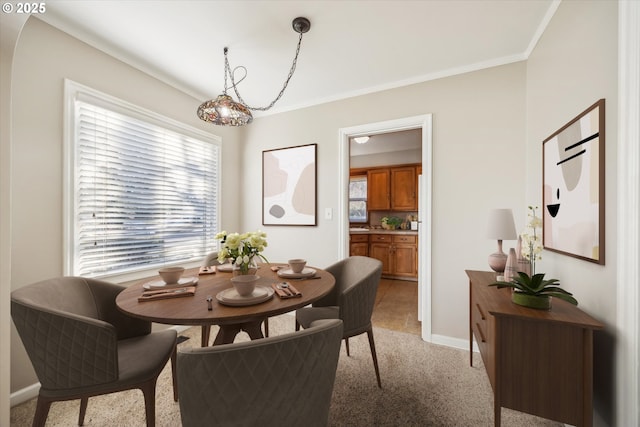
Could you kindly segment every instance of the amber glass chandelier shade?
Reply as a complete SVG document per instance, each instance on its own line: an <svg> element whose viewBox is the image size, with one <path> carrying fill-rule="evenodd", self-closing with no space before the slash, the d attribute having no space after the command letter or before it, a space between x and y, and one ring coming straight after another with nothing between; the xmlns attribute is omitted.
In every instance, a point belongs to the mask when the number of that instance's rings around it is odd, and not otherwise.
<svg viewBox="0 0 640 427"><path fill-rule="evenodd" d="M252 107L244 101L238 89L238 85L247 75L247 69L243 66L231 67L228 60L228 47L224 47L223 51L224 55L224 92L215 99L207 101L200 105L197 111L198 117L204 121L210 122L216 125L231 126L242 126L251 123L253 119L250 110L267 111L281 98L291 79L295 70L301 45L303 34L309 31L311 25L309 19L302 17L296 17L292 23L292 27L299 37L294 58L288 75L279 93L271 103L264 107ZM228 76L231 80L231 87L236 95L239 102L234 101L231 96L227 95L228 86L227 81ZM244 75L238 80L234 77L237 70L243 71Z"/></svg>
<svg viewBox="0 0 640 427"><path fill-rule="evenodd" d="M207 101L200 105L197 111L198 116L201 120L213 123L217 125L232 126L242 126L251 123L253 119L252 114L246 106L240 103L235 102L232 97L226 94L221 94L214 100Z"/></svg>

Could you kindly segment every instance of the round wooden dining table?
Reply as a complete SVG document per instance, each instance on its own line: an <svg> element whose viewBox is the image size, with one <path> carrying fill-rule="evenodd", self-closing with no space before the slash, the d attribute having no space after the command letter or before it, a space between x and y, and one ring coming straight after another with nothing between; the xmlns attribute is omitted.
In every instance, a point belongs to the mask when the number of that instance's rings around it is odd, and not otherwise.
<svg viewBox="0 0 640 427"><path fill-rule="evenodd" d="M275 292L271 299L257 304L244 306L221 305L216 296L221 292L233 287L231 280L232 272L218 271L214 274L199 274L199 268L185 270L183 277L198 277L194 295L148 301L137 300L146 290L144 286L150 279L141 280L127 287L116 297L116 305L123 312L131 316L158 323L174 325L194 325L203 326L201 342L203 347L208 345L211 325L218 325L220 328L213 344L224 344L233 342L237 334L241 331L247 332L251 339L264 338L261 325L268 318L301 308L327 295L335 285L335 278L327 271L314 267L316 271L314 278L298 279L280 277L275 270L279 267L286 267L286 264L261 264L256 275L260 276L256 285L271 288L272 283L289 282L303 295L297 297L282 299Z"/></svg>

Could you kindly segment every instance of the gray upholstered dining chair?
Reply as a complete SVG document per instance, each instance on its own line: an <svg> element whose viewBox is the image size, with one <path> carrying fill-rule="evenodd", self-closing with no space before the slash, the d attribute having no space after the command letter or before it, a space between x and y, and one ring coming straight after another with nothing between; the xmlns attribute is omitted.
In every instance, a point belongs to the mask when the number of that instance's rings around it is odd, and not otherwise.
<svg viewBox="0 0 640 427"><path fill-rule="evenodd" d="M33 426L44 426L52 402L81 399L78 425L83 425L89 397L138 388L142 390L145 402L147 426L155 426L155 390L158 377L170 358L172 362L174 398L177 402L177 388L175 367L176 353L176 331L170 329L151 333L151 322L129 317L117 309L115 302L116 297L123 287L99 280L77 277L63 277L41 281L15 290L11 295L11 313L14 323L39 380L40 386Z"/></svg>
<svg viewBox="0 0 640 427"><path fill-rule="evenodd" d="M206 255L202 263L203 268L204 267L215 266L220 265L220 262L218 260L218 253L219 252L215 251Z"/></svg>
<svg viewBox="0 0 640 427"><path fill-rule="evenodd" d="M309 329L257 340L202 348L180 349L178 353L177 368L182 423L184 427L220 425L247 426L327 426L328 418L342 335L342 322L335 319L314 322Z"/></svg>
<svg viewBox="0 0 640 427"><path fill-rule="evenodd" d="M310 306L296 310L296 331L301 327L306 328L315 320L340 318L344 323L343 337L346 345L347 355L350 355L348 338L365 333L367 333L378 385L381 389L381 383L372 327L371 318L382 270L382 264L378 259L360 256L352 256L335 263L325 269L335 277L336 285L330 293Z"/></svg>

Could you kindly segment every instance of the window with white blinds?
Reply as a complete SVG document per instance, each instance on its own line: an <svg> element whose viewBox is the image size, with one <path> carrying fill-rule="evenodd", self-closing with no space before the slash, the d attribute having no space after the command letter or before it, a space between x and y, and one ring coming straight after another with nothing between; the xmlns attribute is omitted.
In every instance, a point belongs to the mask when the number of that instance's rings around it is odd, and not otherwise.
<svg viewBox="0 0 640 427"><path fill-rule="evenodd" d="M70 274L88 277L102 277L151 269L163 265L200 260L218 245L214 238L218 225L219 165L219 143L210 136L158 115L138 109L131 105L72 83L67 81L68 106L70 133L70 191L68 199L72 219L68 235L72 242L68 251Z"/></svg>

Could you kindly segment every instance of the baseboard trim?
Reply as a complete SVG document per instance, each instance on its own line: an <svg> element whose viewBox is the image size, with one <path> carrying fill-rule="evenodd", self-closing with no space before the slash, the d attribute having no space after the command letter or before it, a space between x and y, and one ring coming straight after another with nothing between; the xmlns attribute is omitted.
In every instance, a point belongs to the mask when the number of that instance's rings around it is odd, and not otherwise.
<svg viewBox="0 0 640 427"><path fill-rule="evenodd" d="M38 382L34 384L29 386L10 394L10 406L13 407L17 405L21 404L38 396L39 391L40 387L40 383Z"/></svg>
<svg viewBox="0 0 640 427"><path fill-rule="evenodd" d="M431 344L441 345L458 349L463 350L469 350L469 341L465 339L454 338L452 337L435 334L432 334ZM479 349L474 339L473 346L473 352L479 352Z"/></svg>

